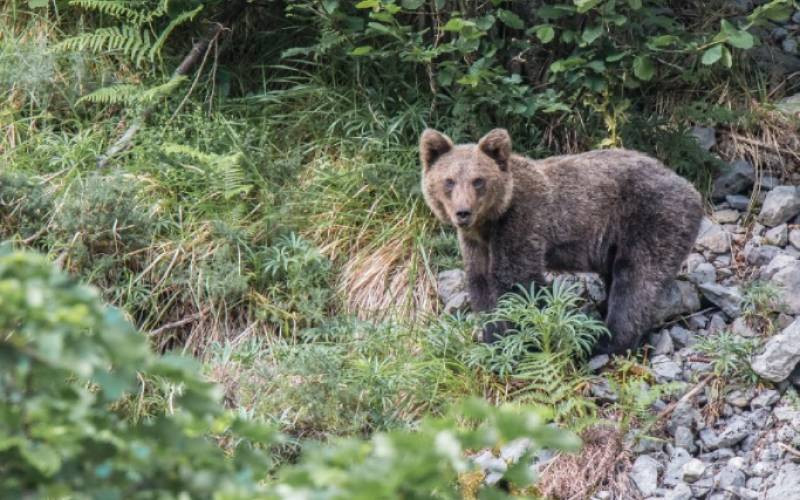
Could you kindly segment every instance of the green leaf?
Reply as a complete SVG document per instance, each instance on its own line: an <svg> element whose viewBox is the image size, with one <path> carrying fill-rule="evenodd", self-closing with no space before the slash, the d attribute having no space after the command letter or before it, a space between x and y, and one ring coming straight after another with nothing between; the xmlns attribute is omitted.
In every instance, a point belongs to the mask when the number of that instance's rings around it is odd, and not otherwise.
<svg viewBox="0 0 800 500"><path fill-rule="evenodd" d="M354 56L362 56L370 53L373 49L373 47L366 45L364 46L359 46L352 50L350 54Z"/></svg>
<svg viewBox="0 0 800 500"><path fill-rule="evenodd" d="M516 14L508 10L504 9L498 9L497 16L500 20L502 22L509 27L515 29L524 29L524 23L522 19Z"/></svg>
<svg viewBox="0 0 800 500"><path fill-rule="evenodd" d="M701 59L702 64L707 65L711 65L717 62L722 56L722 51L723 47L720 43L711 47L704 52Z"/></svg>
<svg viewBox="0 0 800 500"><path fill-rule="evenodd" d="M586 66L598 73L603 73L606 71L606 67L605 63L601 60L594 60L589 62Z"/></svg>
<svg viewBox="0 0 800 500"><path fill-rule="evenodd" d="M633 65L634 75L641 80L648 81L652 78L655 72L655 68L652 62L648 57L644 56L638 56L634 58Z"/></svg>
<svg viewBox="0 0 800 500"><path fill-rule="evenodd" d="M441 29L444 31L454 32L458 32L466 25L463 19L458 17L452 17Z"/></svg>
<svg viewBox="0 0 800 500"><path fill-rule="evenodd" d="M548 43L554 39L555 33L553 26L548 24L543 24L545 25L540 25L535 28L535 33L537 38L543 43Z"/></svg>
<svg viewBox="0 0 800 500"><path fill-rule="evenodd" d="M325 11L329 14L333 14L338 7L340 1L336 0L323 0L322 4Z"/></svg>
<svg viewBox="0 0 800 500"><path fill-rule="evenodd" d="M725 19L721 20L722 32L726 37L727 43L734 47L745 50L752 48L754 44L754 37L748 32L737 28Z"/></svg>
<svg viewBox="0 0 800 500"><path fill-rule="evenodd" d="M648 42L648 46L655 48L660 48L669 46L674 44L678 42L679 38L674 35L662 35L651 38Z"/></svg>
<svg viewBox="0 0 800 500"><path fill-rule="evenodd" d="M363 0L354 5L358 9L376 9L380 7L380 0Z"/></svg>
<svg viewBox="0 0 800 500"><path fill-rule="evenodd" d="M628 0L628 4L632 10L637 10L641 9L642 5L642 1L640 0Z"/></svg>
<svg viewBox="0 0 800 500"><path fill-rule="evenodd" d="M415 10L419 8L423 5L425 0L402 0L401 4L403 8L407 9L408 10Z"/></svg>
<svg viewBox="0 0 800 500"><path fill-rule="evenodd" d="M587 12L599 4L602 0L573 0L573 1L577 8L577 13L585 13Z"/></svg>
<svg viewBox="0 0 800 500"><path fill-rule="evenodd" d="M57 472L61 465L61 460L55 449L48 445L26 441L24 445L19 448L22 456L30 465L34 467L45 476L50 476Z"/></svg>
<svg viewBox="0 0 800 500"><path fill-rule="evenodd" d="M624 58L628 53L627 51L621 51L619 52L614 52L608 55L605 59L606 62L616 62Z"/></svg>
<svg viewBox="0 0 800 500"><path fill-rule="evenodd" d="M723 64L726 68L731 68L732 66L732 55L729 49L728 48L723 46L722 49L722 55L721 59Z"/></svg>
<svg viewBox="0 0 800 500"><path fill-rule="evenodd" d="M49 0L28 0L28 5L31 9L47 7L49 3Z"/></svg>
<svg viewBox="0 0 800 500"><path fill-rule="evenodd" d="M592 44L596 40L602 35L604 29L602 24L599 25L591 26L584 29L581 39L588 44Z"/></svg>

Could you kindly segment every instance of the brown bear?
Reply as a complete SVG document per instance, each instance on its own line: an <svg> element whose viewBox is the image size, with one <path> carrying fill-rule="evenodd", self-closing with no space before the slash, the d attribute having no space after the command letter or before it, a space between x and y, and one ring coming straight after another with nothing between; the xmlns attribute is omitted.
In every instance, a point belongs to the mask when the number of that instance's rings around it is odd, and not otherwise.
<svg viewBox="0 0 800 500"><path fill-rule="evenodd" d="M427 128L420 138L423 194L428 205L440 220L456 227L467 275L469 296L473 311L493 310L499 297L519 285L544 284L543 271L597 272L606 284L608 301L605 321L612 335L594 348L599 353L620 353L637 347L644 332L652 325L656 303L675 277L694 243L704 213L701 197L691 184L654 159L639 152L616 148L535 160L512 153L511 138L505 129L493 129L476 144L456 145L443 133ZM484 341L493 342L507 327L490 324L483 333Z"/></svg>

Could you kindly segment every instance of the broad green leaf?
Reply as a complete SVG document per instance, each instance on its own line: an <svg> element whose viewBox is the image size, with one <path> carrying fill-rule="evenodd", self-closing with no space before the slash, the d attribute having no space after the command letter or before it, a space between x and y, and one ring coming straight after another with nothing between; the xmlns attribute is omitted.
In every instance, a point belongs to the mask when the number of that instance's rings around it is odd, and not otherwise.
<svg viewBox="0 0 800 500"><path fill-rule="evenodd" d="M616 62L622 59L626 56L628 52L626 51L623 51L619 52L614 52L605 57L605 61L608 62Z"/></svg>
<svg viewBox="0 0 800 500"><path fill-rule="evenodd" d="M707 49L703 54L701 60L702 64L707 65L711 65L717 62L722 56L722 52L723 47L720 43Z"/></svg>
<svg viewBox="0 0 800 500"><path fill-rule="evenodd" d="M454 32L458 32L465 26L465 22L462 18L456 17L452 17L441 29L444 31Z"/></svg>
<svg viewBox="0 0 800 500"><path fill-rule="evenodd" d="M642 1L640 0L628 0L628 4L632 10L637 10L641 9L642 5Z"/></svg>
<svg viewBox="0 0 800 500"><path fill-rule="evenodd" d="M754 37L748 32L737 28L725 19L721 20L722 32L726 37L726 41L732 46L737 48L746 50L752 48L754 44Z"/></svg>
<svg viewBox="0 0 800 500"><path fill-rule="evenodd" d="M604 28L602 24L592 26L585 28L582 34L582 40L588 44L592 44L596 40L602 35Z"/></svg>
<svg viewBox="0 0 800 500"><path fill-rule="evenodd" d="M524 29L524 23L522 19L516 14L508 10L504 9L498 9L497 16L503 23L511 28L516 29Z"/></svg>
<svg viewBox="0 0 800 500"><path fill-rule="evenodd" d="M644 56L638 56L634 58L633 65L634 75L641 80L648 81L652 78L655 72L655 68L652 62L648 57Z"/></svg>
<svg viewBox="0 0 800 500"><path fill-rule="evenodd" d="M722 55L721 60L723 65L727 68L731 68L732 66L732 55L730 51L727 47L722 46Z"/></svg>
<svg viewBox="0 0 800 500"><path fill-rule="evenodd" d="M555 35L555 31L551 25L546 24L544 25L540 25L536 27L535 32L538 39L543 43L548 43L553 40Z"/></svg>
<svg viewBox="0 0 800 500"><path fill-rule="evenodd" d="M27 441L19 449L22 456L28 463L44 475L49 476L57 472L61 465L61 460L55 449L46 444Z"/></svg>
<svg viewBox="0 0 800 500"><path fill-rule="evenodd" d="M50 0L28 0L28 5L31 9L47 7L49 3Z"/></svg>
<svg viewBox="0 0 800 500"><path fill-rule="evenodd" d="M573 0L573 1L577 8L577 13L584 13L590 10L599 4L602 0Z"/></svg>
<svg viewBox="0 0 800 500"><path fill-rule="evenodd" d="M363 0L354 5L358 9L376 9L380 7L380 0Z"/></svg>
<svg viewBox="0 0 800 500"><path fill-rule="evenodd" d="M415 10L421 7L425 2L425 0L402 0L401 4L403 8L410 10Z"/></svg>
<svg viewBox="0 0 800 500"><path fill-rule="evenodd" d="M361 46L357 47L351 51L351 55L356 56L362 56L370 53L373 49L373 47L365 45L366 46Z"/></svg>
<svg viewBox="0 0 800 500"><path fill-rule="evenodd" d="M648 45L655 48L660 48L669 46L678 42L679 38L674 35L662 35L651 38L648 42Z"/></svg>
<svg viewBox="0 0 800 500"><path fill-rule="evenodd" d="M329 14L330 14L334 13L337 8L338 8L339 2L338 0L323 0L322 4L325 11Z"/></svg>
<svg viewBox="0 0 800 500"><path fill-rule="evenodd" d="M601 60L593 60L586 64L587 67L598 73L604 73L606 69L606 67L605 63Z"/></svg>

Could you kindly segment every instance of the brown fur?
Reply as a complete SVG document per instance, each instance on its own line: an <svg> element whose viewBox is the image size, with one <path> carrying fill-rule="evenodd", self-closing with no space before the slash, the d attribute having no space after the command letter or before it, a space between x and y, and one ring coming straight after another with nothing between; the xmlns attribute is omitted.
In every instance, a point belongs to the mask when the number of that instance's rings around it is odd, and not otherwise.
<svg viewBox="0 0 800 500"><path fill-rule="evenodd" d="M494 129L475 144L454 145L444 134L428 129L421 136L422 187L426 201L439 220L456 226L468 278L469 295L474 311L493 310L499 297L517 285L543 284L544 270L598 272L606 282L609 297L606 321L613 338L597 348L598 352L619 353L637 346L644 331L651 326L654 304L675 277L697 235L703 212L700 195L690 184L656 160L638 152L621 149L602 150L535 160L511 153L511 140L506 130ZM498 325L484 331L484 341L494 341L504 328Z"/></svg>

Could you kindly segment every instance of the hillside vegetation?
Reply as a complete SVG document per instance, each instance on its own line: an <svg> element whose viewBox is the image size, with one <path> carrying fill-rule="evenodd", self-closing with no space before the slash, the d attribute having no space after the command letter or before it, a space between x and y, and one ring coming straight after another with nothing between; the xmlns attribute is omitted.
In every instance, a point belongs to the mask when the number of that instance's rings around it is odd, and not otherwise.
<svg viewBox="0 0 800 500"><path fill-rule="evenodd" d="M797 90L792 54L776 44L774 33L798 11L793 1L690 3L665 0L490 1L416 0L311 1L183 0L12 0L0 6L0 239L7 241L0 257L0 357L14 367L0 379L0 475L0 489L60 498L180 496L230 498L416 498L554 494L574 461L546 471L537 490L526 467L512 468L495 487L481 485L485 474L471 460L479 450L533 436L528 459L543 448L576 450L580 433L591 452L612 454L619 464L630 458L621 441L631 428L651 430L653 403L686 387L654 383L641 357L612 361L612 404L597 395L587 359L594 340L607 332L568 280L505 300L497 314L522 326L519 334L489 346L472 341L485 317L465 313L445 314L437 296L437 274L461 265L455 233L435 221L420 194L417 137L427 125L445 131L457 141L473 141L492 127L508 128L516 150L534 157L623 146L653 154L709 195L713 181L734 159L747 159L761 176L793 183L800 163L796 121L774 104ZM584 494L602 484L616 492L631 491L609 460L597 476L583 478ZM697 142L695 126L716 130L714 150Z"/></svg>

